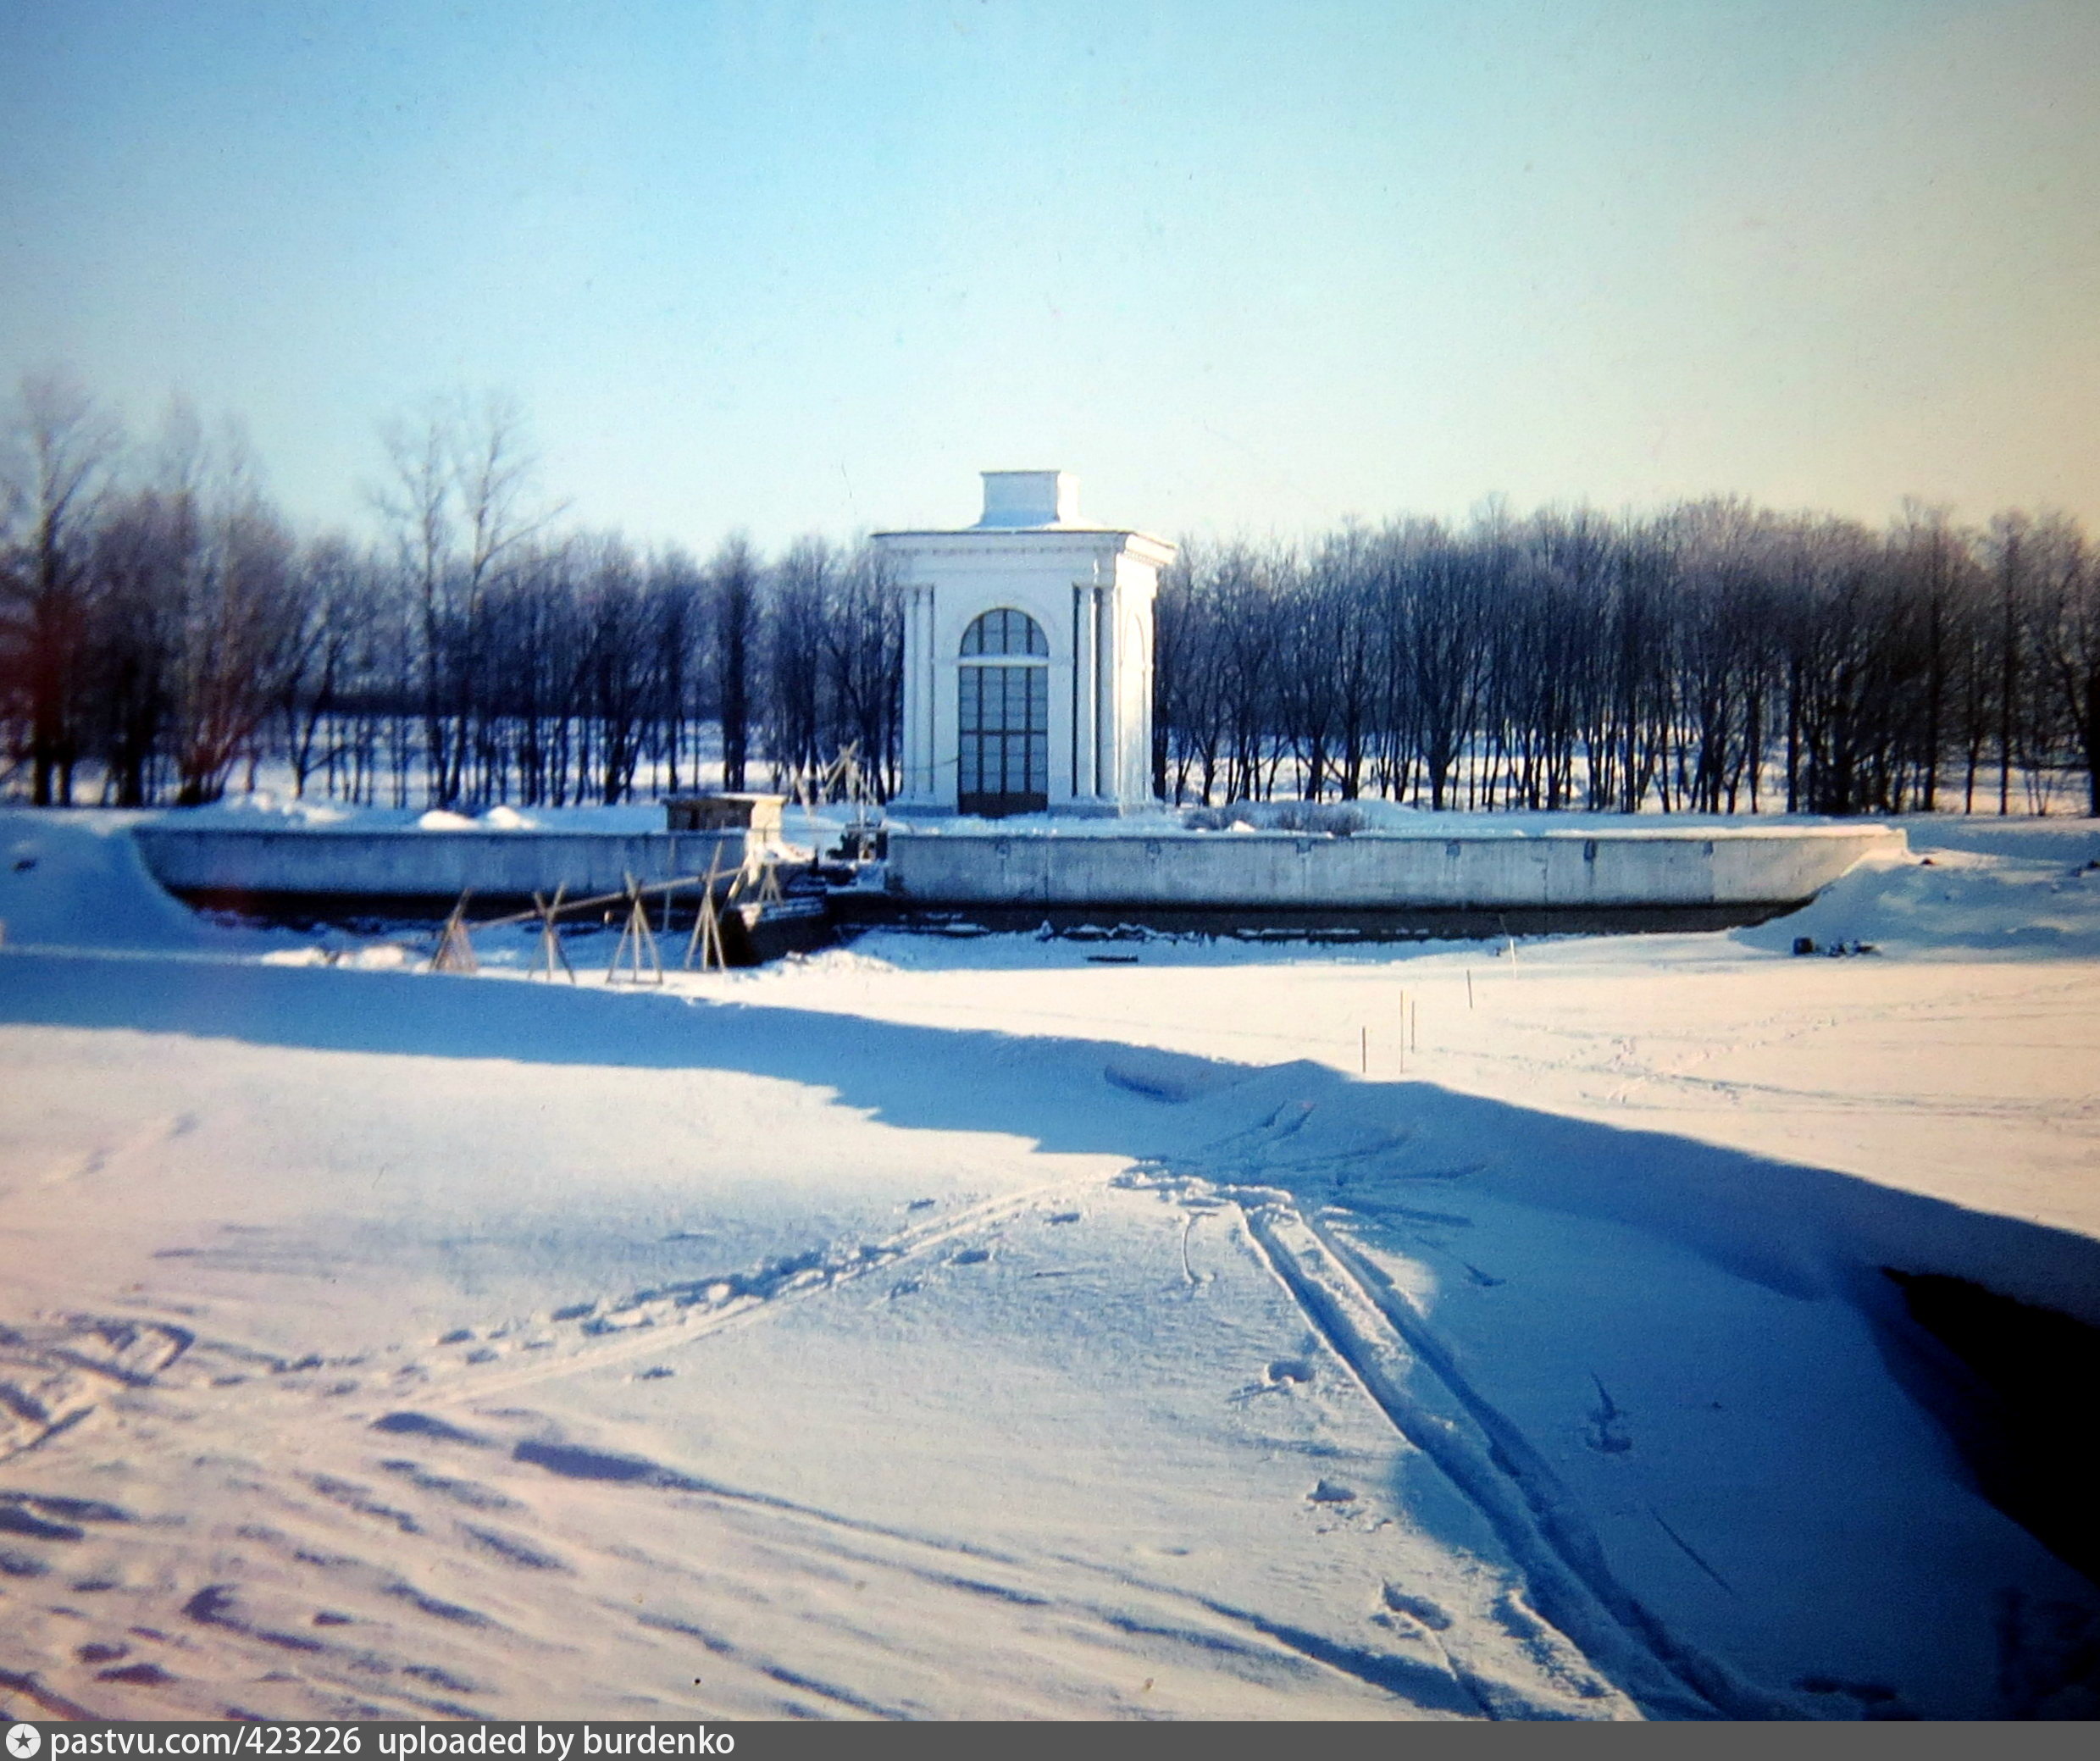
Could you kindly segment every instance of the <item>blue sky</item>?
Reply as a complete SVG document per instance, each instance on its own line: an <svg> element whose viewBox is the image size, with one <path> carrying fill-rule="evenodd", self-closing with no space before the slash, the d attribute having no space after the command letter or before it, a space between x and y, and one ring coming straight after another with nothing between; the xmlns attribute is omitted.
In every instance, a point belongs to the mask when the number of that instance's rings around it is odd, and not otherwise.
<svg viewBox="0 0 2100 1761"><path fill-rule="evenodd" d="M1637 507L1719 490L1884 519L1912 494L1977 518L2009 503L2100 511L2100 5L1933 3L1150 5L236 4L0 0L0 374L64 363L148 430L172 393L241 418L280 498L302 521L357 524L387 416L452 387L515 393L573 519L705 549L737 526L772 546L803 530L968 522L980 468L1058 466L1080 473L1089 515L1176 532L1302 531L1351 516L1463 512L1485 496Z"/></svg>

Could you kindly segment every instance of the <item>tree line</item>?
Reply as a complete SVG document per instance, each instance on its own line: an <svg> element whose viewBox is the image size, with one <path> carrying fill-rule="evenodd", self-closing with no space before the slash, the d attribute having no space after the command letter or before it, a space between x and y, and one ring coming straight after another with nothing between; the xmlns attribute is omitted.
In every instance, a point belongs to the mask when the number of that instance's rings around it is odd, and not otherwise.
<svg viewBox="0 0 2100 1761"><path fill-rule="evenodd" d="M895 787L902 629L893 589L871 548L807 538L770 565L734 535L703 562L674 546L641 550L620 534L568 529L537 494L535 462L514 406L499 396L437 400L387 427L372 502L379 538L298 534L268 497L236 433L213 434L178 407L148 445L129 446L114 419L65 378L43 374L19 387L0 465L0 789L38 805L209 803L281 761L296 793L401 808L607 804L720 778L730 789L814 773L851 745L883 795Z"/></svg>
<svg viewBox="0 0 2100 1761"><path fill-rule="evenodd" d="M1306 546L1233 543L1185 550L1162 579L1157 618L1154 782L1169 800L1389 797L1434 808L1848 813L2046 809L2067 781L2100 817L2100 560L2074 520L2009 511L1971 530L1938 510L1910 505L1886 532L1830 516L1781 514L1725 499L1616 519L1582 507L1515 517L1492 503L1462 526L1422 519L1341 529Z"/></svg>
<svg viewBox="0 0 2100 1761"><path fill-rule="evenodd" d="M770 560L734 535L707 558L569 527L543 497L518 410L501 396L435 400L386 428L371 496L375 536L300 534L273 503L241 440L177 407L144 445L63 375L25 379L0 434L0 792L42 805L207 803L281 763L295 792L391 807L608 803L719 779L731 789L812 777L850 746L877 795L893 793L899 772L901 626L897 592L870 545L806 537ZM2100 816L2100 560L2072 519L2009 511L1975 529L1913 505L1887 529L1719 500L1619 518L1582 508L1348 525L1309 541L1189 545L1161 578L1155 634L1155 785L1170 801L1384 797L1437 808L1833 813L2033 810L2071 788Z"/></svg>

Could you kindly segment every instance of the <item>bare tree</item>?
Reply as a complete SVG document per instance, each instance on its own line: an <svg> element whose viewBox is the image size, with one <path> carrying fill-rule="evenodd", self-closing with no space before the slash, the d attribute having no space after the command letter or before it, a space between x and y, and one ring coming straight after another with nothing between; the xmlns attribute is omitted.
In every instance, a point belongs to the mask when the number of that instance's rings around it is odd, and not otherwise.
<svg viewBox="0 0 2100 1761"><path fill-rule="evenodd" d="M818 744L837 749L851 744L857 750L864 774L884 800L894 795L900 784L903 623L901 600L890 558L863 540L834 573L827 629L825 728Z"/></svg>
<svg viewBox="0 0 2100 1761"><path fill-rule="evenodd" d="M516 400L505 394L493 392L456 400L451 426L452 468L465 543L457 608L457 701L449 770L451 795L486 798L494 786L495 749L485 625L490 594L521 547L551 523L555 512L529 507L538 468ZM471 739L471 753L479 761L479 776L468 777Z"/></svg>
<svg viewBox="0 0 2100 1761"><path fill-rule="evenodd" d="M2053 695L2070 749L2086 769L2088 816L2100 819L2100 560L2075 523L2060 516L2047 516L2030 535L2036 585L2031 607L2035 647L2042 668L2036 684Z"/></svg>
<svg viewBox="0 0 2100 1761"><path fill-rule="evenodd" d="M8 540L0 585L0 640L23 712L34 805L65 805L72 800L74 771L81 752L80 699L88 634L91 534L123 443L118 422L66 374L54 372L26 375L19 384L0 461L0 530Z"/></svg>
<svg viewBox="0 0 2100 1761"><path fill-rule="evenodd" d="M313 777L324 771L331 780L350 750L343 715L346 693L356 680L360 637L380 589L368 557L346 538L330 534L306 545L296 564L302 580L296 603L303 614L292 640L284 681L283 716L295 796L303 796Z"/></svg>
<svg viewBox="0 0 2100 1761"><path fill-rule="evenodd" d="M391 528L399 568L418 614L419 642L417 655L427 793L433 805L452 799L446 775L449 748L444 708L446 696L444 663L455 540L455 493L448 426L443 412L429 407L418 420L398 418L382 430L390 475L371 497Z"/></svg>
<svg viewBox="0 0 2100 1761"><path fill-rule="evenodd" d="M628 545L616 534L606 534L579 544L580 604L586 661L585 706L596 734L596 797L605 805L616 805L630 792L641 750L644 723L651 699L651 663L654 658L642 568Z"/></svg>
<svg viewBox="0 0 2100 1761"><path fill-rule="evenodd" d="M654 673L657 708L656 743L666 767L666 786L675 794L682 784L680 767L690 724L697 720L695 698L698 672L695 662L702 617L703 584L699 568L684 551L673 548L659 555L650 569L651 620L656 653Z"/></svg>
<svg viewBox="0 0 2100 1761"><path fill-rule="evenodd" d="M91 650L96 709L91 739L106 770L103 798L126 808L145 806L156 797L173 704L182 586L178 575L190 549L189 506L149 487L113 500L96 534L93 565L97 608Z"/></svg>
<svg viewBox="0 0 2100 1761"><path fill-rule="evenodd" d="M493 392L436 398L382 429L388 475L371 497L391 529L400 568L419 611L419 676L426 795L433 806L451 806L492 786L486 620L490 594L524 546L550 523L556 513L532 506L538 464L515 399Z"/></svg>
<svg viewBox="0 0 2100 1761"><path fill-rule="evenodd" d="M760 564L747 540L739 533L724 540L711 567L716 640L718 699L723 753L723 788L739 791L745 788L751 713L751 651L758 633Z"/></svg>
<svg viewBox="0 0 2100 1761"><path fill-rule="evenodd" d="M207 440L194 414L180 403L170 410L160 451L160 498L170 511L171 564L160 577L173 599L165 613L173 638L168 731L180 804L195 805L219 799L236 761L254 752L266 721L282 704L307 618L293 535L263 495L240 431L229 424L215 440Z"/></svg>
<svg viewBox="0 0 2100 1761"><path fill-rule="evenodd" d="M795 542L772 571L765 621L766 707L762 717L763 735L776 788L791 773L809 774L834 756L823 750L826 635L836 590L837 561L828 542L814 535Z"/></svg>
<svg viewBox="0 0 2100 1761"><path fill-rule="evenodd" d="M1914 623L1914 639L1922 659L1922 722L1915 737L1920 768L1918 805L1928 813L1937 806L1940 769L1947 743L1948 698L1966 573L1975 566L1968 544L1954 528L1948 509L1909 501L1891 541L1891 561L1898 573Z"/></svg>

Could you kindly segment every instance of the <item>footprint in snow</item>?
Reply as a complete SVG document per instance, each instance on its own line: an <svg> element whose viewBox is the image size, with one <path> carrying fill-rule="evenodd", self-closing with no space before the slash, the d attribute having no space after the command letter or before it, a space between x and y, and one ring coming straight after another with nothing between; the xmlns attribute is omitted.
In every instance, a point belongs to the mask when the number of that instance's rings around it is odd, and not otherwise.
<svg viewBox="0 0 2100 1761"><path fill-rule="evenodd" d="M1855 1681L1829 1676L1813 1675L1799 1679L1794 1685L1804 1692L1820 1696L1831 1695L1848 1697L1859 1706L1863 1721L1907 1720L1916 1716L1904 1706L1898 1692L1879 1683Z"/></svg>
<svg viewBox="0 0 2100 1761"><path fill-rule="evenodd" d="M1307 1495L1309 1502L1319 1504L1342 1504L1355 1503L1359 1496L1353 1488L1323 1477L1317 1481L1314 1489Z"/></svg>
<svg viewBox="0 0 2100 1761"><path fill-rule="evenodd" d="M1448 1631L1452 1624L1451 1616L1437 1603L1428 1598L1407 1593L1388 1582L1382 1588L1382 1598L1386 1610L1405 1617L1433 1631Z"/></svg>
<svg viewBox="0 0 2100 1761"><path fill-rule="evenodd" d="M390 1413L372 1422L371 1429L385 1434L418 1436L437 1441L482 1448L491 1447L490 1440L469 1431L463 1430L441 1419L421 1413L404 1410Z"/></svg>
<svg viewBox="0 0 2100 1761"><path fill-rule="evenodd" d="M986 1263L991 1257L990 1250L980 1248L971 1248L961 1250L952 1256L950 1263L958 1265L972 1265Z"/></svg>
<svg viewBox="0 0 2100 1761"><path fill-rule="evenodd" d="M175 1681L176 1678L149 1659L103 1669L97 1673L97 1680L137 1686L158 1686Z"/></svg>
<svg viewBox="0 0 2100 1761"><path fill-rule="evenodd" d="M1604 1454L1628 1454L1634 1446L1625 1427L1625 1412L1617 1407L1599 1378L1593 1372L1593 1380L1599 1397L1599 1404L1589 1415L1590 1423L1585 1431L1585 1441L1593 1450Z"/></svg>
<svg viewBox="0 0 2100 1761"><path fill-rule="evenodd" d="M1285 1359L1273 1361L1267 1365L1265 1373L1267 1382L1273 1387L1287 1387L1292 1385L1310 1383L1315 1379L1314 1365L1305 1359Z"/></svg>

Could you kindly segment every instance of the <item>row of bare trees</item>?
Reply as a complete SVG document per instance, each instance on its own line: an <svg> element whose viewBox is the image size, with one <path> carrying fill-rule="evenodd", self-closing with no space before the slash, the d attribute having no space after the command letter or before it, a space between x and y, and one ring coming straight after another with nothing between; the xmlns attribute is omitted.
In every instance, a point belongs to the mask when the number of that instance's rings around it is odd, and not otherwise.
<svg viewBox="0 0 2100 1761"><path fill-rule="evenodd" d="M54 374L25 380L5 425L0 482L0 789L42 805L208 803L273 761L287 766L294 791L398 807L620 802L640 789L674 790L718 775L729 788L817 768L851 744L877 787L894 780L900 640L892 593L873 552L807 540L770 566L736 537L704 564L673 548L644 554L619 535L557 529L515 408L502 398L448 398L426 405L385 431L383 479L370 491L380 539L299 538L269 501L235 433L213 436L178 407L152 445L128 446L116 422L75 385Z"/></svg>
<svg viewBox="0 0 2100 1761"><path fill-rule="evenodd" d="M1156 642L1155 785L1173 800L1382 795L1439 807L1851 813L2045 807L2068 781L2100 816L2100 560L2075 521L2009 512L1972 530L1914 505L1885 533L1827 517L1775 513L1727 500L1616 520L1583 508L1515 518L1492 504L1459 528L1426 519L1344 529L1306 548L1238 543L1184 551L1161 584Z"/></svg>
<svg viewBox="0 0 2100 1761"><path fill-rule="evenodd" d="M902 643L896 596L875 551L809 538L769 562L734 537L707 560L568 528L542 496L518 413L499 396L433 401L385 430L374 540L300 536L272 506L239 440L175 408L150 445L128 446L116 421L62 376L25 379L0 429L0 791L42 804L205 802L281 761L296 791L391 806L565 806L721 780L730 789L817 772L849 745L878 793L896 783ZM1380 795L1440 807L1850 812L2045 806L2067 782L2100 815L2100 558L2072 520L2009 512L1975 529L1914 506L1887 529L1716 501L1618 519L1584 509L1345 527L1306 545L1240 543L1188 547L1161 581L1155 640L1155 783L1171 800Z"/></svg>
<svg viewBox="0 0 2100 1761"><path fill-rule="evenodd" d="M209 438L188 413L175 411L130 481L118 477L120 436L114 421L64 380L42 378L23 385L0 491L5 548L0 554L0 672L8 730L7 774L27 771L31 798L41 804L69 802L82 766L99 771L108 799L138 802L167 792L186 802L213 798L260 725L254 681L278 677L297 637L294 586L302 570L295 538L261 493L236 436Z"/></svg>

